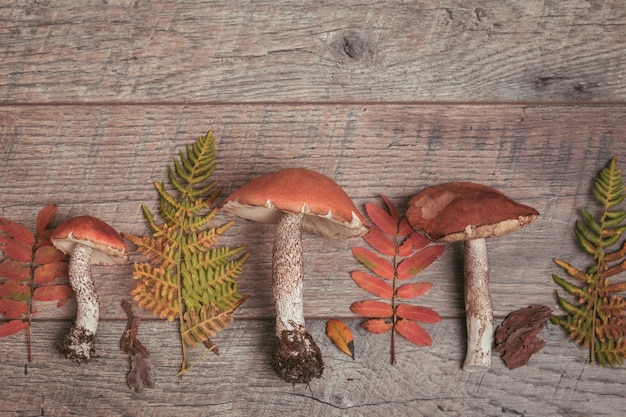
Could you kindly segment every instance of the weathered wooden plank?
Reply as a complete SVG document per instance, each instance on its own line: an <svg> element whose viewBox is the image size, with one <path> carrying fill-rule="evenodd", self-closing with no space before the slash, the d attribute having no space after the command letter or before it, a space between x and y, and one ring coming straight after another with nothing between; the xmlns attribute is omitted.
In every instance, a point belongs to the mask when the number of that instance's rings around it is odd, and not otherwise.
<svg viewBox="0 0 626 417"><path fill-rule="evenodd" d="M307 386L293 386L282 381L274 374L268 363L272 322L251 320L236 322L216 339L221 355L208 357L179 381L173 377L178 368L180 355L175 324L150 321L141 322L139 337L150 350L157 373L156 388L133 394L125 385L126 355L119 351L118 342L124 327L121 321L103 322L98 340L99 358L87 365L74 365L54 352L54 345L68 325L56 322L34 323L34 362L28 365L28 375L24 372L25 344L22 336L0 339L0 373L7 383L0 399L0 416L97 415L117 416L136 415L169 416L183 412L187 416L221 415L226 416L256 415L261 416L294 415L357 416L403 415L420 416L486 416L523 415L527 416L618 415L626 376L625 369L611 369L585 364L585 354L572 346L560 329L550 326L541 334L548 341L547 346L524 367L510 372L495 353L493 367L486 373L467 373L460 369L464 349L462 320L447 320L433 327L434 345L429 348L418 348L398 338L398 366L389 365L389 336L367 334L358 328L356 320L347 322L356 333L356 360L352 360L334 348L323 333L324 321L311 321L309 328L321 347L327 365L323 377Z"/></svg>
<svg viewBox="0 0 626 417"><path fill-rule="evenodd" d="M4 2L0 7L0 38L3 47L0 65L0 102L104 102L379 101L626 101L626 87L623 82L626 62L626 7L621 1L526 1L521 5L515 1L471 0L404 2L318 2L309 5L285 1L249 1L233 6L231 2L167 0L144 2L120 0L80 2Z"/></svg>
<svg viewBox="0 0 626 417"><path fill-rule="evenodd" d="M626 156L626 106L418 106L386 105L348 106L215 106L24 106L0 108L3 162L0 166L0 216L23 222L33 229L36 212L47 203L59 203L57 221L81 214L96 215L122 231L140 234L147 232L139 205L156 206L156 195L151 182L165 179L165 168L174 154L210 127L216 131L219 167L214 177L222 186L224 197L255 176L290 166L304 166L335 178L362 210L366 202L382 204L377 195L384 193L403 209L409 197L425 187L452 180L468 180L488 184L540 210L540 219L524 231L489 242L494 310L499 317L532 303L554 305L552 273L557 272L551 260L554 256L583 264L587 261L575 243L572 230L579 206L591 203L589 192L593 178L612 155ZM350 281L349 271L360 268L348 249L354 245L366 245L360 240L330 242L305 233L305 312L308 317L350 317L349 304L369 296ZM238 312L244 318L272 317L273 309L270 279L273 226L238 221L221 242L226 245L246 244L252 253L241 282L242 291L253 296ZM418 277L436 284L419 302L436 308L445 317L458 317L463 313L462 286L462 254L459 246L451 245L439 261ZM133 288L131 265L96 268L104 318L124 318L118 301ZM42 305L41 317L66 318L72 315L73 302L60 310ZM232 219L221 213L216 220L223 222ZM133 253L131 261L143 260Z"/></svg>

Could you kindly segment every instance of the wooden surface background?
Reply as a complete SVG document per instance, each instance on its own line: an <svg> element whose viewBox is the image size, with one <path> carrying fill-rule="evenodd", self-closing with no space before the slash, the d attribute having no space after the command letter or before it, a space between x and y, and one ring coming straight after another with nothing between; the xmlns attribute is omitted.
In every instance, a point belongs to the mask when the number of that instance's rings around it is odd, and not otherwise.
<svg viewBox="0 0 626 417"><path fill-rule="evenodd" d="M1 3L0 14L0 215L33 227L36 214L47 203L59 204L55 223L79 214L98 216L122 232L146 233L140 205L157 206L152 181L162 180L173 155L210 129L217 137L218 167L214 177L224 189L221 199L255 176L291 166L310 167L338 181L361 209L384 193L403 211L410 196L428 186L455 180L485 183L539 210L542 216L526 230L489 242L494 309L498 322L511 311L534 304L554 305L553 256L586 266L586 261L571 232L580 206L590 204L590 184L612 155L626 168L626 3L607 0L454 1L442 0L367 2L213 1L73 1L27 0ZM143 318L139 336L151 352L158 373L156 388L135 394L124 385L128 358L117 346L126 322L120 303L134 286L131 265L94 268L103 311L97 342L98 358L88 365L74 365L58 355L55 346L70 326L76 305L71 299L61 310L42 302L32 326L34 361L26 364L26 332L0 339L0 416L283 416L616 416L622 413L626 371L588 365L585 351L570 342L562 330L550 324L542 334L548 345L523 368L509 371L495 353L492 368L483 374L461 371L465 348L461 249L454 245L419 278L435 285L418 303L435 308L445 320L428 328L435 342L429 349L398 340L398 366L389 365L389 336L364 333L349 304L370 296L350 281L349 271L360 268L348 250L362 240L330 242L305 233L305 312L308 328L321 347L327 367L322 378L302 387L281 382L269 365L274 310L270 286L272 227L239 221L220 243L247 245L252 253L239 286L250 298L238 311L234 324L215 339L221 355L211 355L179 381L174 376L181 362L176 323L165 323L134 307ZM340 353L324 335L325 321L333 317L345 319L356 335L356 361ZM143 259L132 252L131 262ZM231 219L219 214L218 223Z"/></svg>

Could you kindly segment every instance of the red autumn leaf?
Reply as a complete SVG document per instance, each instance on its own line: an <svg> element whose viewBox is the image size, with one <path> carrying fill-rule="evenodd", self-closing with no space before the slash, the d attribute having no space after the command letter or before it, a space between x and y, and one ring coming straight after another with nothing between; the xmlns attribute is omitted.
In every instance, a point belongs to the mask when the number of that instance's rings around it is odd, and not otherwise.
<svg viewBox="0 0 626 417"><path fill-rule="evenodd" d="M14 281L8 280L1 284L0 285L0 297L10 299L18 300L22 300L30 298L30 286L26 284L18 284Z"/></svg>
<svg viewBox="0 0 626 417"><path fill-rule="evenodd" d="M444 252L444 245L432 245L416 253L410 257L403 260L398 266L398 278L403 280L411 278L429 266Z"/></svg>
<svg viewBox="0 0 626 417"><path fill-rule="evenodd" d="M366 330L373 333L384 333L390 330L393 326L393 322L388 322L383 319L369 319L360 325Z"/></svg>
<svg viewBox="0 0 626 417"><path fill-rule="evenodd" d="M433 243L429 239L415 232L413 232L408 236L406 240L402 243L401 248L407 247L406 251L420 250L427 246L428 244ZM406 256L410 255L410 253L407 253L401 256Z"/></svg>
<svg viewBox="0 0 626 417"><path fill-rule="evenodd" d="M25 302L6 299L0 299L0 313L4 313L5 317L9 319L18 319L22 317L22 315L27 313L30 311L29 306Z"/></svg>
<svg viewBox="0 0 626 417"><path fill-rule="evenodd" d="M358 286L367 291L373 294L381 297L387 299L391 299L393 295L393 287L389 284L383 281L379 278L363 272L356 271L351 272L351 276L353 280Z"/></svg>
<svg viewBox="0 0 626 417"><path fill-rule="evenodd" d="M368 215L374 224L378 227L384 232L391 235L396 235L398 228L398 222L397 218L394 219L389 213L382 208L374 204L368 203L365 207Z"/></svg>
<svg viewBox="0 0 626 417"><path fill-rule="evenodd" d="M4 262L0 263L0 277L1 277L16 281L26 281L30 279L31 273L30 268L25 267L19 262L15 261L11 259L6 259Z"/></svg>
<svg viewBox="0 0 626 417"><path fill-rule="evenodd" d="M36 230L38 235L41 235L47 227L54 217L57 211L57 207L56 204L51 204L46 206L39 212L36 223Z"/></svg>
<svg viewBox="0 0 626 417"><path fill-rule="evenodd" d="M0 249L5 253L6 257L21 262L30 262L32 254L32 247L26 244L21 241L4 234L0 234Z"/></svg>
<svg viewBox="0 0 626 417"><path fill-rule="evenodd" d="M59 277L68 277L68 266L67 262L64 262L54 262L41 265L35 268L34 279L35 283L43 284L48 283L53 281Z"/></svg>
<svg viewBox="0 0 626 417"><path fill-rule="evenodd" d="M336 319L331 319L327 321L326 328L326 334L341 351L354 359L354 349L353 334L343 321Z"/></svg>
<svg viewBox="0 0 626 417"><path fill-rule="evenodd" d="M440 315L435 311L429 308L420 306L416 306L404 304L399 304L396 309L397 315L402 318L407 319L419 321L423 323L427 323L432 324L439 322L441 319Z"/></svg>
<svg viewBox="0 0 626 417"><path fill-rule="evenodd" d="M36 247L47 246L53 246L51 239L52 232L55 230L51 229L47 229L42 232L42 233L38 235L36 245Z"/></svg>
<svg viewBox="0 0 626 417"><path fill-rule="evenodd" d="M409 224L407 219L403 218L401 222L399 223L398 228L398 234L402 236L408 236L415 232L413 230Z"/></svg>
<svg viewBox="0 0 626 417"><path fill-rule="evenodd" d="M424 294L434 285L430 282L418 282L416 283L410 283L403 285L397 289L396 294L398 298L406 299L410 299Z"/></svg>
<svg viewBox="0 0 626 417"><path fill-rule="evenodd" d="M16 333L28 327L28 322L20 320L12 320L1 325L0 326L0 337L8 336Z"/></svg>
<svg viewBox="0 0 626 417"><path fill-rule="evenodd" d="M55 246L47 245L45 246L40 246L35 252L35 257L34 262L37 264L44 264L59 261L66 259L66 255L62 252L54 247Z"/></svg>
<svg viewBox="0 0 626 417"><path fill-rule="evenodd" d="M9 236L15 239L26 246L32 247L35 243L35 239L33 235L24 225L14 222L12 222L5 218L0 218L0 231L4 232Z"/></svg>
<svg viewBox="0 0 626 417"><path fill-rule="evenodd" d="M432 346L432 340L429 334L418 324L410 320L400 319L396 324L395 328L400 334L413 343L419 346Z"/></svg>
<svg viewBox="0 0 626 417"><path fill-rule="evenodd" d="M64 285L47 285L36 288L34 292L34 299L38 301L58 301L57 307L63 306L68 298L73 294L71 287Z"/></svg>
<svg viewBox="0 0 626 417"><path fill-rule="evenodd" d="M394 267L389 261L377 255L373 252L367 249L353 246L352 251L356 259L373 272L386 279L393 279L394 275Z"/></svg>
<svg viewBox="0 0 626 417"><path fill-rule="evenodd" d="M350 308L353 313L366 317L371 318L385 318L393 316L393 311L392 306L384 302L368 300L369 301L362 301L353 303Z"/></svg>
<svg viewBox="0 0 626 417"><path fill-rule="evenodd" d="M368 244L381 253L388 256L395 256L396 246L395 242L379 229L372 226L369 231L363 238Z"/></svg>
<svg viewBox="0 0 626 417"><path fill-rule="evenodd" d="M384 201L387 207L389 214L396 224L397 224L399 220L399 216L397 211L395 207L391 201L384 195L380 194L381 199Z"/></svg>

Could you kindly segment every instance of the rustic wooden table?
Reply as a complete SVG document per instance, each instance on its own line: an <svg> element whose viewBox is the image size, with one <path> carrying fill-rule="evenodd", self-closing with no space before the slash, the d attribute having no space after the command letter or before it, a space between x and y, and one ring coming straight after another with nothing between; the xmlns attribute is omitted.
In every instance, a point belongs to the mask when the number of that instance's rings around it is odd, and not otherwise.
<svg viewBox="0 0 626 417"><path fill-rule="evenodd" d="M0 215L34 228L36 214L45 204L58 203L56 222L82 213L97 216L121 231L140 234L148 232L139 205L157 206L152 182L165 179L166 166L180 149L211 129L217 138L218 168L214 177L224 189L221 199L255 176L295 165L322 172L341 184L360 209L383 193L404 211L408 197L430 185L457 180L485 183L537 209L542 216L526 230L489 242L494 310L498 322L511 311L533 304L555 306L552 257L587 262L571 231L580 206L591 204L590 187L596 174L614 154L623 169L626 159L626 5L618 1L459 1L320 2L311 5L285 1L47 1L23 0L0 4ZM76 306L73 298L59 310L53 303L40 303L32 324L33 362L26 363L26 331L0 340L0 416L202 416L209 415L408 416L608 416L622 413L626 370L589 365L586 352L552 324L542 332L548 345L524 367L510 371L496 353L490 371L471 374L460 369L465 352L461 250L453 244L420 278L435 285L419 302L437 310L445 319L428 327L435 343L429 348L419 348L399 338L396 367L389 364L389 336L365 333L348 306L369 296L350 281L349 272L359 268L349 249L362 240L330 242L305 233L305 313L309 329L321 347L327 365L323 377L307 386L282 383L269 366L274 310L270 285L272 227L239 221L222 240L223 244L246 244L252 252L239 285L250 298L237 312L235 322L214 340L221 348L178 381L174 376L181 362L176 323L162 322L141 309L140 339L151 351L158 375L155 388L134 394L125 385L127 358L117 344L127 322L120 303L134 286L131 265L95 268L103 313L97 343L99 357L88 365L77 365L61 357L55 348L71 323ZM344 318L356 335L356 361L339 352L323 333L327 318ZM220 213L218 222L231 219Z"/></svg>

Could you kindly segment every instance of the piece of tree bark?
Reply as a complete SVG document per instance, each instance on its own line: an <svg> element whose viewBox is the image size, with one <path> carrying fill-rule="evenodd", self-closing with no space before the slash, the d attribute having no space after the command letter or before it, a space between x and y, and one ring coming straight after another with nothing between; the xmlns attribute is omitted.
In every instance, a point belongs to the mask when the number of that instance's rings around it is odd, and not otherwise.
<svg viewBox="0 0 626 417"><path fill-rule="evenodd" d="M506 365L510 369L515 369L526 364L532 355L538 352L545 346L546 342L538 338L538 334L540 333L544 326L545 321L549 319L552 313L549 307L545 306L532 306L510 313L496 330L495 339L496 346L495 351L503 353L502 358Z"/></svg>

